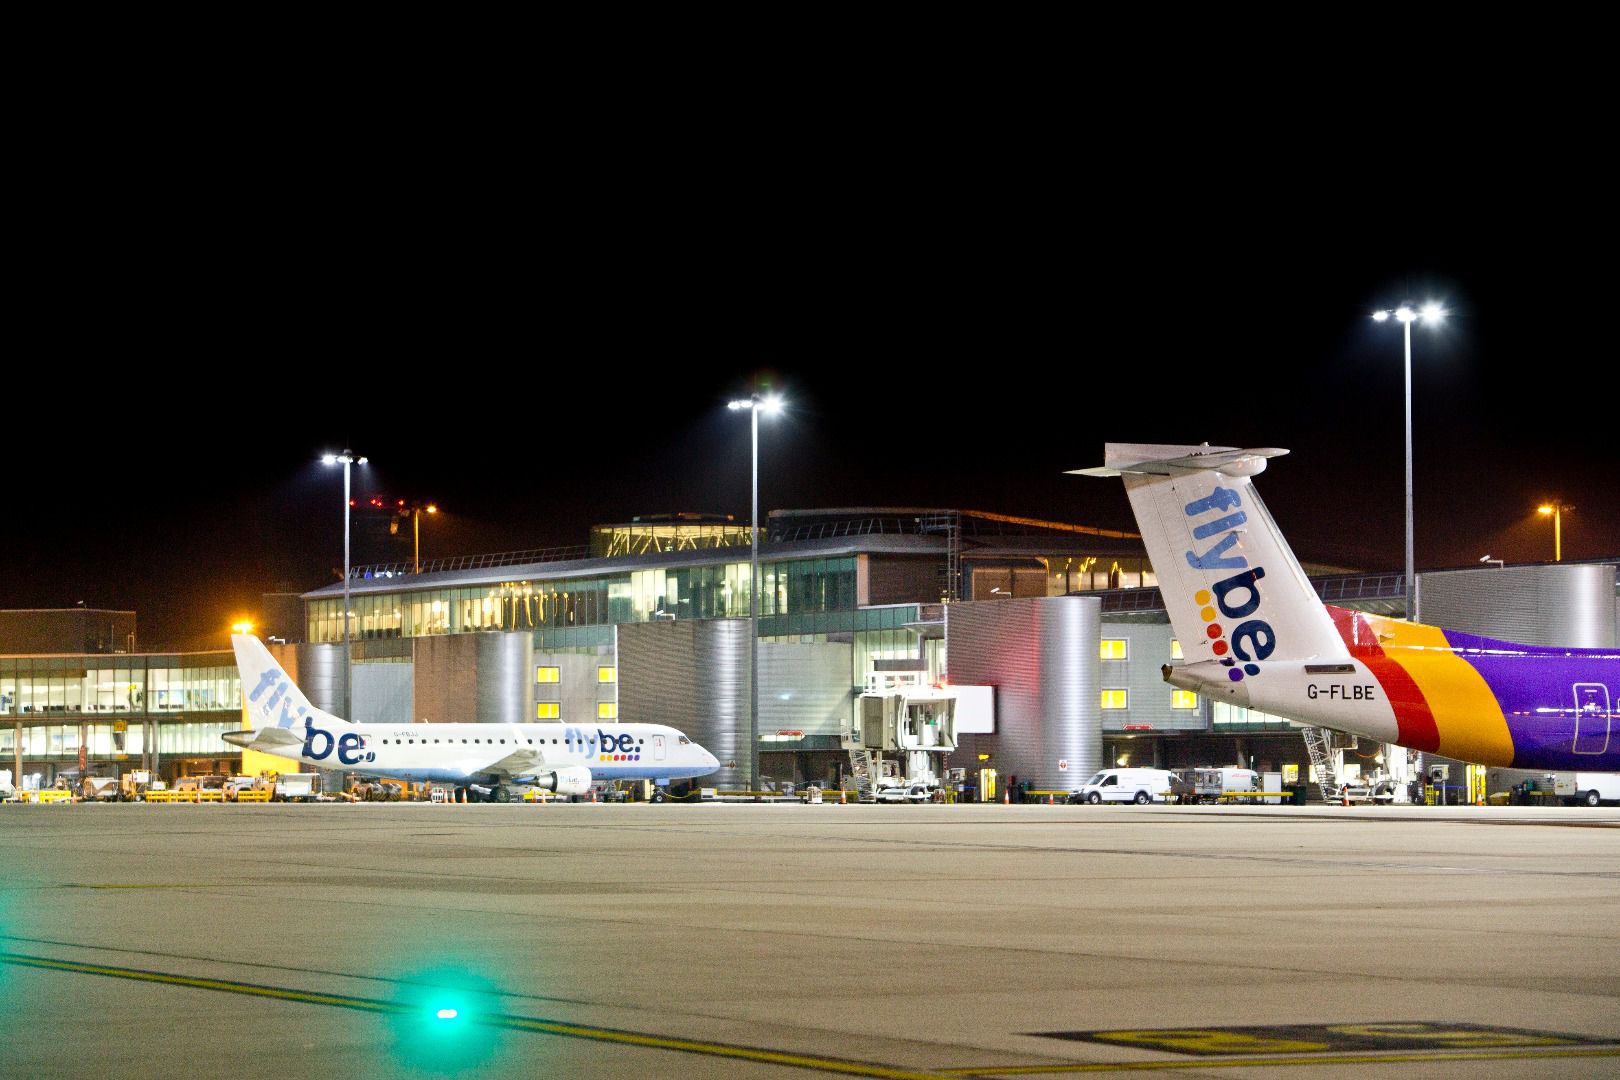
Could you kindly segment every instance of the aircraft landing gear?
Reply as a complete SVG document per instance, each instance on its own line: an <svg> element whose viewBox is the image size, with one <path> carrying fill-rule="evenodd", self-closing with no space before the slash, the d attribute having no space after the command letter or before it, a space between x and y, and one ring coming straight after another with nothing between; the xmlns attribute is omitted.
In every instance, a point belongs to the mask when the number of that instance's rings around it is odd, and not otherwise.
<svg viewBox="0 0 1620 1080"><path fill-rule="evenodd" d="M661 803L665 802L668 796L663 788L655 788L650 801L653 803Z"/></svg>
<svg viewBox="0 0 1620 1080"><path fill-rule="evenodd" d="M491 800L500 803L509 803L513 801L513 796L510 788L504 784L498 784L491 790Z"/></svg>

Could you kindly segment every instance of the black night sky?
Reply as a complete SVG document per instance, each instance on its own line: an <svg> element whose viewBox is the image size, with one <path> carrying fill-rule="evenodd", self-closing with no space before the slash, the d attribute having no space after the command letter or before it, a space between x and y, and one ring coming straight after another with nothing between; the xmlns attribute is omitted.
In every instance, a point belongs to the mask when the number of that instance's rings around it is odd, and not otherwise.
<svg viewBox="0 0 1620 1080"><path fill-rule="evenodd" d="M1577 508L1563 519L1566 559L1620 555L1615 356L1606 322L1614 274L1587 272L1574 206L1509 221L1472 207L1440 229L1399 228L1386 210L1351 213L1334 200L1214 199L1168 211L1171 189L1099 191L1057 177L1020 181L1013 162L994 182L912 186L847 177L844 186L736 189L643 177L562 199L504 183L482 191L343 192L248 206L221 195L199 196L161 225L122 206L101 212L41 257L25 296L27 326L13 341L13 396L4 430L11 484L0 606L137 608L143 648L224 646L230 618L255 613L261 591L320 587L341 563L341 475L316 459L347 444L374 463L357 473L357 496L436 499L447 512L424 526L424 557L582 543L591 524L680 509L748 514L748 421L723 403L763 379L789 398L789 415L763 423L763 508L876 505L970 507L1131 529L1120 485L1061 474L1100 461L1106 440L1287 446L1259 486L1302 559L1371 570L1402 565L1401 330L1367 318L1373 307L1439 299L1452 314L1443 328L1414 327L1418 563L1424 567L1551 558L1551 526L1533 508L1553 496ZM356 563L400 556L360 545Z"/></svg>

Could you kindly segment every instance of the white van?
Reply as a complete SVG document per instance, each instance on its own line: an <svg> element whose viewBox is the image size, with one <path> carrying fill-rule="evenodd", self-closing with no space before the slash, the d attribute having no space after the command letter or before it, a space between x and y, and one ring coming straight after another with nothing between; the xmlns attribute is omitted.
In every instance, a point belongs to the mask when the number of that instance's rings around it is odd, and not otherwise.
<svg viewBox="0 0 1620 1080"><path fill-rule="evenodd" d="M1105 802L1133 802L1139 804L1165 801L1166 794L1171 790L1172 775L1168 770L1145 768L1119 768L1103 770L1091 777L1076 795L1071 797L1075 801L1095 804Z"/></svg>

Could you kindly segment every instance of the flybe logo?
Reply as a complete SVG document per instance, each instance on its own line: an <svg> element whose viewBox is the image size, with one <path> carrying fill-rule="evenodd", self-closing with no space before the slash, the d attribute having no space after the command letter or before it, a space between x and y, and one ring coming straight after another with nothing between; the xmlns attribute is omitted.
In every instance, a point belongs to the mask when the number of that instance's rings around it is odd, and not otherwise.
<svg viewBox="0 0 1620 1080"><path fill-rule="evenodd" d="M306 758L315 761L324 760L336 752L339 762L348 766L375 760L375 752L364 752L364 740L358 733L348 732L336 738L328 731L314 727L312 720L306 720L303 753Z"/></svg>
<svg viewBox="0 0 1620 1080"><path fill-rule="evenodd" d="M303 718L308 708L300 703L295 712L292 708L293 698L287 693L292 685L275 670L267 670L261 674L259 681L249 695L249 701L255 704L260 715L267 719L274 719L277 705L281 705L281 714L275 725L284 728L293 729L297 720ZM264 702L259 701L273 686L273 691Z"/></svg>
<svg viewBox="0 0 1620 1080"><path fill-rule="evenodd" d="M347 766L375 760L375 753L364 750L364 740L360 735L351 732L335 738L331 732L314 726L313 719L306 717L308 706L301 704L292 709L291 684L278 671L269 670L262 673L259 682L247 697L264 719L274 718L278 703L282 711L276 726L288 729L294 728L297 720L304 719L303 757L313 761L322 761L336 753L339 762Z"/></svg>
<svg viewBox="0 0 1620 1080"><path fill-rule="evenodd" d="M639 761L641 754L635 736L629 733L615 734L598 729L593 733L570 727L565 729L566 742L575 750L587 750L596 753L600 762L619 761Z"/></svg>
<svg viewBox="0 0 1620 1080"><path fill-rule="evenodd" d="M1192 595L1215 655L1228 667L1230 681L1237 682L1260 673L1259 661L1271 656L1276 644L1274 631L1266 621L1250 617L1258 613L1262 600L1257 582L1266 575L1263 567L1249 568L1246 556L1231 551L1239 543L1237 530L1248 521L1237 491L1217 486L1209 496L1186 504L1183 511L1188 518L1197 519L1213 513L1221 516L1193 526L1193 540L1210 542L1202 555L1190 549L1184 554L1191 568L1204 571L1239 570ZM1220 619L1238 623L1229 629Z"/></svg>

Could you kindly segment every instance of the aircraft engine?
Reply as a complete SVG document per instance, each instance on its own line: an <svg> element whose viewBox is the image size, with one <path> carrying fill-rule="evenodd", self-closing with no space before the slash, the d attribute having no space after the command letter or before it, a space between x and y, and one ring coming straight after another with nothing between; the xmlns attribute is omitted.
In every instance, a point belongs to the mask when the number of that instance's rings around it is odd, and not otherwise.
<svg viewBox="0 0 1620 1080"><path fill-rule="evenodd" d="M537 775L537 786L544 790L564 795L579 795L587 793L590 789L592 780L590 769L579 766L572 766Z"/></svg>

